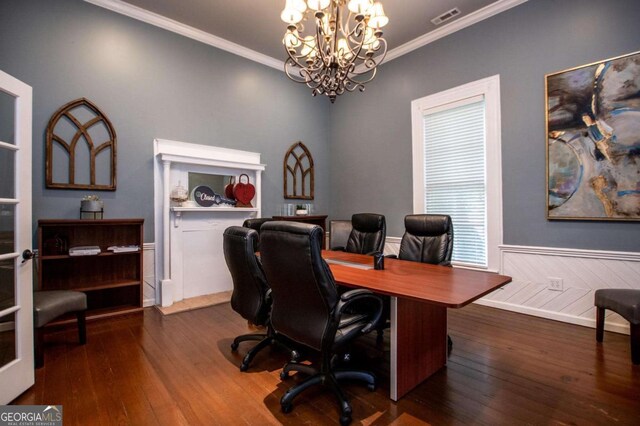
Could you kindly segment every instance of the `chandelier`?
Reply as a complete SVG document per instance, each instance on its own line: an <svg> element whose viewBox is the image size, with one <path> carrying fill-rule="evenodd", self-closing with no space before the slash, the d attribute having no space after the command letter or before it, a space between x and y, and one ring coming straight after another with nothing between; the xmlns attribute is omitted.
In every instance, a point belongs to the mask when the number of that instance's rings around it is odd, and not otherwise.
<svg viewBox="0 0 640 426"><path fill-rule="evenodd" d="M382 37L382 29L390 20L385 14L381 3L368 0L286 0L286 4L280 18L288 25L283 41L288 55L284 66L286 75L293 81L306 84L312 91L312 95L325 94L333 104L337 96L357 89L362 93L365 89L364 85L374 79L379 64L383 61L387 51L387 43ZM310 28L306 29L303 20Z"/></svg>

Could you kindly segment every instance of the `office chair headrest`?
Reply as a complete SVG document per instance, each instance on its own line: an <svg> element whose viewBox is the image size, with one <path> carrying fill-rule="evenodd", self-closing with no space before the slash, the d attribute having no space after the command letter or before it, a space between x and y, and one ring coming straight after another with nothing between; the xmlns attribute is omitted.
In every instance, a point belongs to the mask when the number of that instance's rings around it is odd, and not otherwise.
<svg viewBox="0 0 640 426"><path fill-rule="evenodd" d="M268 221L263 224L261 228L261 234L267 231L274 232L284 232L299 235L308 235L310 239L318 239L322 242L323 235L323 231L320 226L297 222L287 221Z"/></svg>
<svg viewBox="0 0 640 426"><path fill-rule="evenodd" d="M424 214L418 214L416 215L409 215L405 216L405 226L406 232L416 236L433 237L442 235L450 232L452 225L450 216L446 215Z"/></svg>
<svg viewBox="0 0 640 426"><path fill-rule="evenodd" d="M370 233L378 232L385 227L385 218L383 215L371 213L362 213L358 214L354 214L352 217L352 224L353 228L361 232Z"/></svg>
<svg viewBox="0 0 640 426"><path fill-rule="evenodd" d="M245 227L236 226L232 226L225 229L224 234L225 236L234 237L232 238L250 239L251 247L255 247L257 243L258 239L258 233L253 229Z"/></svg>
<svg viewBox="0 0 640 426"><path fill-rule="evenodd" d="M247 219L244 221L242 226L247 228L251 228L259 232L260 232L261 226L263 224L269 221L273 221L273 219L271 218L254 218L250 219Z"/></svg>

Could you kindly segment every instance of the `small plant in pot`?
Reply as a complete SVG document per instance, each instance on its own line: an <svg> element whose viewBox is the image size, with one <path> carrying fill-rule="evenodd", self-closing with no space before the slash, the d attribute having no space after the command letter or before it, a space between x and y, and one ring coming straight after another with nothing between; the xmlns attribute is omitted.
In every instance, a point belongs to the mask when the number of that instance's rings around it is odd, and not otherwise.
<svg viewBox="0 0 640 426"><path fill-rule="evenodd" d="M308 213L308 209L306 205L302 204L298 204L297 206L296 204L296 215L307 215Z"/></svg>
<svg viewBox="0 0 640 426"><path fill-rule="evenodd" d="M84 197L81 201L81 210L85 212L101 212L104 206L102 199L100 201L100 197L96 195L89 195Z"/></svg>

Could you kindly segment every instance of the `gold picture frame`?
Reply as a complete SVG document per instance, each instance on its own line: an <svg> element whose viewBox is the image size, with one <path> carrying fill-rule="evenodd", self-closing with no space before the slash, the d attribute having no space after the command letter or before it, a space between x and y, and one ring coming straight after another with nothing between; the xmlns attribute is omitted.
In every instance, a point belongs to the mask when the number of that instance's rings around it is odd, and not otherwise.
<svg viewBox="0 0 640 426"><path fill-rule="evenodd" d="M547 204L546 215L548 220L585 220L636 221L640 219L640 51L545 75L546 174Z"/></svg>

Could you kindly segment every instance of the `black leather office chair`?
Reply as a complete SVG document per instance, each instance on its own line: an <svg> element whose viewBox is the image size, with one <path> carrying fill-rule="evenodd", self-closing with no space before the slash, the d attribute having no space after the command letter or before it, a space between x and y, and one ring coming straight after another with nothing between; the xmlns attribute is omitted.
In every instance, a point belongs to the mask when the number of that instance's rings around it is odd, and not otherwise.
<svg viewBox="0 0 640 426"><path fill-rule="evenodd" d="M405 215L405 232L402 238L398 256L392 255L388 257L411 261L447 266L451 266L451 261L453 246L453 225L450 216L446 215L424 214ZM389 325L385 324L378 328L378 341L382 340L382 329ZM452 350L452 340L448 335L448 350ZM388 298L385 302L385 315L388 315Z"/></svg>
<svg viewBox="0 0 640 426"><path fill-rule="evenodd" d="M272 218L250 218L252 219L247 219L244 221L242 226L248 228L255 229L253 230L257 231L259 235L262 224L273 220Z"/></svg>
<svg viewBox="0 0 640 426"><path fill-rule="evenodd" d="M308 224L280 221L263 224L261 236L261 256L265 273L272 290L273 301L271 319L275 332L321 353L321 360L319 368L291 361L285 365L281 374L281 379L286 379L292 370L311 376L306 380L288 389L281 399L281 410L286 413L291 411L294 398L312 385L323 384L333 391L339 402L341 413L340 424L348 424L351 420L351 407L337 382L343 379L355 379L365 381L371 390L375 389L375 377L372 373L360 371L340 371L334 367L334 361L345 345L357 337L374 329L380 318L382 307L382 300L368 290L358 289L338 294L333 276L328 266L321 256L322 228ZM357 311L351 305L355 302L369 308Z"/></svg>
<svg viewBox="0 0 640 426"><path fill-rule="evenodd" d="M233 291L231 299L231 307L244 318L256 325L267 326L267 333L246 334L236 337L231 346L232 350L236 351L240 343L246 341L260 341L257 345L247 352L240 366L240 371L246 371L255 355L261 350L275 341L273 330L269 323L269 315L271 307L270 291L260 263L255 254L255 246L258 241L258 232L246 227L233 226L226 229L223 236L223 248L225 259L233 280Z"/></svg>
<svg viewBox="0 0 640 426"><path fill-rule="evenodd" d="M406 260L432 264L450 266L453 247L453 226L450 216L446 215L419 214L405 216L405 232L402 238L398 258L402 260Z"/></svg>
<svg viewBox="0 0 640 426"><path fill-rule="evenodd" d="M364 254L368 254L383 253L386 235L386 224L384 215L369 213L361 213L352 215L352 230L349 236L345 250L346 252Z"/></svg>
<svg viewBox="0 0 640 426"><path fill-rule="evenodd" d="M352 225L350 220L331 220L330 223L329 246L330 250L345 250L348 240L352 230Z"/></svg>
<svg viewBox="0 0 640 426"><path fill-rule="evenodd" d="M270 218L250 218L252 219L247 219L244 221L242 226L246 228L250 228L255 230L258 234L258 240L254 247L257 252L259 249L259 237L262 224L263 224L274 219Z"/></svg>

